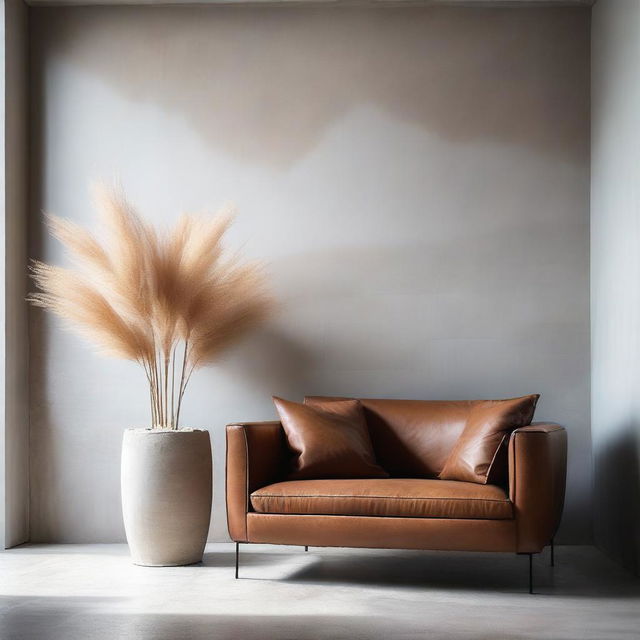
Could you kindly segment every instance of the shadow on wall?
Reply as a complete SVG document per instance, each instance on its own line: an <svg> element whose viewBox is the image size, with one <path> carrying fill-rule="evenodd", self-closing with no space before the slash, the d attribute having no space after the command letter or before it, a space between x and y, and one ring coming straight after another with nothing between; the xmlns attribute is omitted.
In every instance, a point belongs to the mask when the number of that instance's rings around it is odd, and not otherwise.
<svg viewBox="0 0 640 640"><path fill-rule="evenodd" d="M50 417L46 366L33 366L44 362L50 339L50 332L45 330L46 317L44 310L29 309L29 355L30 359L29 376L29 393L30 421L32 425L37 425L37 429L31 428L29 433L30 441L30 521L29 541L34 541L40 537L47 539L48 531L38 532L34 538L34 521L43 522L56 522L56 503L50 500L34 500L34 488L53 486L64 463L64 456L59 453L59 439L56 435L54 424ZM37 464L38 481L34 483L33 467ZM39 450L49 451L49 455L35 457ZM30 290L34 290L33 283L30 283Z"/></svg>
<svg viewBox="0 0 640 640"><path fill-rule="evenodd" d="M273 325L251 337L225 360L225 370L266 397L279 393L295 399L313 393L378 397L405 397L423 399L490 397L499 389L504 396L543 392L547 417L563 421L573 418L568 426L582 430L587 418L578 401L587 387L589 325L587 302L570 295L577 286L587 287L587 270L579 275L574 254L562 249L585 230L583 225L538 222L522 225L414 245L334 248L279 257L271 265L281 307ZM466 260L452 261L451 255L464 255ZM553 390L565 386L564 398ZM578 386L570 390L569 380ZM553 415L561 407L563 414Z"/></svg>
<svg viewBox="0 0 640 640"><path fill-rule="evenodd" d="M567 8L520 11L438 7L370 8L299 8L159 7L117 8L32 9L32 39L36 60L45 56L54 63L74 65L103 80L131 100L150 103L183 116L207 143L245 161L287 167L314 147L332 122L360 104L371 104L450 140L486 139L545 151L581 165L588 156L588 64L577 75L575 59L588 60L588 9Z"/></svg>
<svg viewBox="0 0 640 640"><path fill-rule="evenodd" d="M237 379L239 383L253 390L257 397L268 398L279 393L298 398L306 394L307 372L312 370L317 356L312 350L297 342L276 327L270 326L248 337L235 349L233 354L227 359L223 357L226 374ZM249 420L252 416L238 415L237 421ZM268 416L257 416L252 419L259 420L268 419ZM201 372L206 377L207 373L206 369ZM240 406L237 411L243 411Z"/></svg>
<svg viewBox="0 0 640 640"><path fill-rule="evenodd" d="M640 577L640 520L638 506L640 502L640 442L637 434L640 434L640 422L631 420L621 431L616 440L598 448L595 458L595 492L596 514L594 525L596 542L612 557Z"/></svg>

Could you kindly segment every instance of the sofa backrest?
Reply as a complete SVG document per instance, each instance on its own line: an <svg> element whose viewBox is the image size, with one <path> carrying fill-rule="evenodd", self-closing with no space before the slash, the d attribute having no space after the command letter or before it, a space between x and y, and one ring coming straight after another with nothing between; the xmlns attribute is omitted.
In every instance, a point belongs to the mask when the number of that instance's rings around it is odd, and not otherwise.
<svg viewBox="0 0 640 640"><path fill-rule="evenodd" d="M436 477L442 469L449 454L465 426L472 407L479 401L425 401L365 398L361 399L377 461L394 477ZM345 399L336 397L307 396L304 402L313 406L332 400Z"/></svg>

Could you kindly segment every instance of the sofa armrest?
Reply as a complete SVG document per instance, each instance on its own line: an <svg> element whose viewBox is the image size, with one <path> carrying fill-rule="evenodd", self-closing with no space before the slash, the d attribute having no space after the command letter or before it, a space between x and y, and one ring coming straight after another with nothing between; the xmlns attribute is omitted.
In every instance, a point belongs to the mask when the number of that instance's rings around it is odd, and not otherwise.
<svg viewBox="0 0 640 640"><path fill-rule="evenodd" d="M564 503L566 477L567 435L564 427L553 423L534 423L528 426L514 430L510 438L508 454L509 462L509 494L514 506L517 537L516 544L518 553L538 553L548 544L558 528Z"/></svg>
<svg viewBox="0 0 640 640"><path fill-rule="evenodd" d="M226 504L228 531L233 540L239 542L247 542L247 530L246 517L250 509L249 495L257 489L277 481L283 476L286 469L287 451L284 433L280 421L245 423L227 425L226 430L227 449L226 454Z"/></svg>

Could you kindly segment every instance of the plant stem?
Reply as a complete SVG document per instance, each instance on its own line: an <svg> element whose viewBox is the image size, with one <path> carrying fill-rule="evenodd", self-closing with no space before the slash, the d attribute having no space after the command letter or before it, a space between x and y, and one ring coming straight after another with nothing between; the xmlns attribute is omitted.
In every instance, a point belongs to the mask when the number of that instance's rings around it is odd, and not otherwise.
<svg viewBox="0 0 640 640"><path fill-rule="evenodd" d="M158 427L160 420L161 406L160 408L158 389L157 369L156 365L155 350L154 351L153 361L154 362L150 363L150 367L152 375L152 384L154 399L155 409L154 428Z"/></svg>
<svg viewBox="0 0 640 640"><path fill-rule="evenodd" d="M177 429L176 417L174 407L175 385L175 355L177 347L177 343L173 347L171 354L171 425L173 429Z"/></svg>
<svg viewBox="0 0 640 640"><path fill-rule="evenodd" d="M152 358L145 359L145 370L148 379L151 398L151 405L152 423L151 428L154 428L156 423L157 417L157 408L155 396L154 383L154 379L152 365Z"/></svg>
<svg viewBox="0 0 640 640"><path fill-rule="evenodd" d="M159 349L154 354L155 384L159 409L158 422L157 426L161 428L163 426L164 418L164 411L162 393L162 370L159 357Z"/></svg>
<svg viewBox="0 0 640 640"><path fill-rule="evenodd" d="M168 377L169 365L170 351L165 349L163 353L164 377L164 400L165 412L163 425L165 429L170 426L169 421L169 416L168 412L169 408L168 387Z"/></svg>
<svg viewBox="0 0 640 640"><path fill-rule="evenodd" d="M180 381L178 396L176 419L176 429L180 428L179 427L179 419L182 401L182 397L184 393L184 387L185 373L188 355L189 343L189 338L187 337L184 342L184 347L183 358Z"/></svg>
<svg viewBox="0 0 640 640"><path fill-rule="evenodd" d="M143 368L148 381L149 387L150 400L151 412L151 428L153 428L155 421L155 413L154 398L152 380L151 382L150 366L145 357L140 357L142 358L138 361Z"/></svg>
<svg viewBox="0 0 640 640"><path fill-rule="evenodd" d="M182 402L183 397L190 379L193 372L196 367L196 363L193 363L188 373L184 379L184 370L183 375L184 382L181 386L181 389L179 398L179 402L178 406L180 407Z"/></svg>

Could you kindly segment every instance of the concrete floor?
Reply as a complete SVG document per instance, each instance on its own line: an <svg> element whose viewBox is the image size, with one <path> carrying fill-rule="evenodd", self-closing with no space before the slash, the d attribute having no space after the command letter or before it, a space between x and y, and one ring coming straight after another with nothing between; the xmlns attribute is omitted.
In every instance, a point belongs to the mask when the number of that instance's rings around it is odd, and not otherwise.
<svg viewBox="0 0 640 640"><path fill-rule="evenodd" d="M410 639L554 639L607 640L640 638L640 583L589 547L557 547L555 570L548 567L548 553L534 559L536 595L527 594L527 557L508 554L492 554L332 549L262 546L241 546L241 580L233 579L234 552L232 544L209 544L203 564L178 568L144 568L131 565L124 545L29 545L0 553L0 639L5 640L231 639L235 640Z"/></svg>

